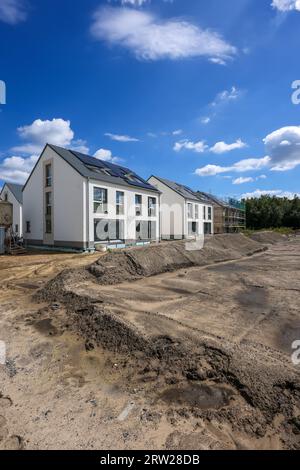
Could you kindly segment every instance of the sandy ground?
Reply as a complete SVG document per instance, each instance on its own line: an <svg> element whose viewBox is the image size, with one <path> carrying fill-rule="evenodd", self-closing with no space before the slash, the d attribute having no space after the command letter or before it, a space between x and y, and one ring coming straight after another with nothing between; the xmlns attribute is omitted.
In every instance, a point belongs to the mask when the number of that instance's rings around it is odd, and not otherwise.
<svg viewBox="0 0 300 470"><path fill-rule="evenodd" d="M300 337L300 274L299 269L300 237L269 246L268 252L206 267L195 267L113 286L100 286L86 280L73 287L82 296L88 295L94 304L102 305L134 327L136 333L146 338L168 337L175 345L184 343L199 362L199 367L181 367L185 357L174 360L174 367L162 367L158 357L147 357L138 349L135 355L105 350L77 334L70 324L73 320L62 304L54 300L43 304L32 301L32 294L63 269L81 267L98 259L99 255L36 254L31 256L0 258L0 339L7 343L7 362L0 370L0 449L139 449L270 449L299 448L299 430L300 400L295 380L300 371L291 361L291 343Z"/></svg>

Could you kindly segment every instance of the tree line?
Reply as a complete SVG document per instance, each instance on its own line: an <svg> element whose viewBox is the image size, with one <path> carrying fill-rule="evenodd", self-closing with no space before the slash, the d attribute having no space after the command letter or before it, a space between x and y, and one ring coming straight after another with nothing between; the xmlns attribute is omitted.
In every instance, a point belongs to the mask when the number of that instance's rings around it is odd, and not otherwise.
<svg viewBox="0 0 300 470"><path fill-rule="evenodd" d="M265 195L259 198L253 198L245 200L246 208L247 229L264 229L285 227L295 229L300 229L300 198L296 196L292 199L275 197L274 196Z"/></svg>

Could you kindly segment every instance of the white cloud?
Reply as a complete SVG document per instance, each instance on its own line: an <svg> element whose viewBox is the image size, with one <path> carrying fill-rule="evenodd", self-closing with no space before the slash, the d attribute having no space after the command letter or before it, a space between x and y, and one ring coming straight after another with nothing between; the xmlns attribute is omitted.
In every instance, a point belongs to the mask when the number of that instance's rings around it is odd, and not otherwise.
<svg viewBox="0 0 300 470"><path fill-rule="evenodd" d="M209 124L211 120L211 118L207 116L208 117L205 117L201 118L201 123L207 125L205 124Z"/></svg>
<svg viewBox="0 0 300 470"><path fill-rule="evenodd" d="M299 197L300 197L300 193L293 193L289 191L279 190L262 190L258 189L254 191L246 193L241 196L242 199L259 198L262 196L266 195L280 197L285 197L289 199L293 199L295 195Z"/></svg>
<svg viewBox="0 0 300 470"><path fill-rule="evenodd" d="M203 153L207 148L207 146L204 141L192 142L193 141L183 140L182 141L176 142L173 148L176 152L180 152L182 149L189 150L193 151L197 153Z"/></svg>
<svg viewBox="0 0 300 470"><path fill-rule="evenodd" d="M118 161L119 159L118 157L114 157L111 151L107 149L102 149L102 148L97 151L96 152L94 155L95 158L104 161L112 162L114 163Z"/></svg>
<svg viewBox="0 0 300 470"><path fill-rule="evenodd" d="M171 19L162 19L149 12L135 10L128 8L99 8L94 14L91 32L96 39L103 40L113 45L119 45L129 50L139 59L149 60L170 59L174 60L183 58L203 56L211 59L216 58L221 59L225 61L233 58L237 52L236 48L231 45L222 38L218 33L208 30L204 30L197 26L187 21L175 18Z"/></svg>
<svg viewBox="0 0 300 470"><path fill-rule="evenodd" d="M21 184L25 183L30 173L38 159L38 156L33 155L25 158L14 156L6 158L0 163L0 179L9 182Z"/></svg>
<svg viewBox="0 0 300 470"><path fill-rule="evenodd" d="M293 169L300 164L300 126L287 126L277 130L268 135L264 140L266 152L270 157L273 171L285 171Z"/></svg>
<svg viewBox="0 0 300 470"><path fill-rule="evenodd" d="M296 168L300 163L300 126L286 126L275 131L268 135L263 140L265 147L266 156L262 158L254 158L242 160L231 166L226 167L210 164L196 170L196 174L200 176L211 176L233 171L238 172L257 171L264 168L270 169L272 171L287 171ZM264 179L266 175L262 175L258 178Z"/></svg>
<svg viewBox="0 0 300 470"><path fill-rule="evenodd" d="M71 145L72 149L83 154L88 154L90 150L88 146L86 141L81 139L77 139L79 140L72 141Z"/></svg>
<svg viewBox="0 0 300 470"><path fill-rule="evenodd" d="M44 121L40 119L35 120L32 124L21 127L18 128L19 137L25 141L23 145L15 147L11 150L26 154L40 153L46 143L66 147L70 146L74 137L74 133L70 126L70 122L59 118L60 119L46 120Z"/></svg>
<svg viewBox="0 0 300 470"><path fill-rule="evenodd" d="M139 142L139 139L135 138L136 137L131 137L127 135L123 135L108 133L103 134L111 139L111 140L121 142Z"/></svg>
<svg viewBox="0 0 300 470"><path fill-rule="evenodd" d="M135 6L141 6L149 1L147 0L121 0L121 4L123 5L125 4L129 4Z"/></svg>
<svg viewBox="0 0 300 470"><path fill-rule="evenodd" d="M179 129L174 131L171 133L175 136L181 135L183 132L183 130L181 129Z"/></svg>
<svg viewBox="0 0 300 470"><path fill-rule="evenodd" d="M224 109L227 105L236 101L242 97L244 91L240 89L233 85L230 89L219 92L214 99L206 108L205 113L200 119L201 124L208 124L212 119L216 117L218 113Z"/></svg>
<svg viewBox="0 0 300 470"><path fill-rule="evenodd" d="M256 171L269 166L270 164L270 157L266 156L267 157L260 158L254 159L256 158L245 159L240 161L236 163L231 166L224 167L216 165L212 165L210 164L198 169L196 169L195 174L199 176L213 176L227 172L234 172L241 173L249 171Z"/></svg>
<svg viewBox="0 0 300 470"><path fill-rule="evenodd" d="M238 87L232 86L231 89L227 90L223 90L222 92L218 93L216 97L212 103L211 104L212 108L228 102L237 100L241 95L242 91L237 88Z"/></svg>
<svg viewBox="0 0 300 470"><path fill-rule="evenodd" d="M236 179L233 182L234 185L238 185L247 183L254 182L255 180L254 178L250 177L240 177Z"/></svg>
<svg viewBox="0 0 300 470"><path fill-rule="evenodd" d="M272 3L272 7L282 12L286 12L294 10L299 11L300 11L300 0L273 0Z"/></svg>
<svg viewBox="0 0 300 470"><path fill-rule="evenodd" d="M210 148L210 152L217 154L220 154L232 151L237 149L241 149L247 146L241 139L238 139L237 141L231 144L226 144L225 142L221 141L222 142L217 142L214 146Z"/></svg>
<svg viewBox="0 0 300 470"><path fill-rule="evenodd" d="M9 24L14 25L26 20L27 15L23 0L0 0L0 21L2 21Z"/></svg>

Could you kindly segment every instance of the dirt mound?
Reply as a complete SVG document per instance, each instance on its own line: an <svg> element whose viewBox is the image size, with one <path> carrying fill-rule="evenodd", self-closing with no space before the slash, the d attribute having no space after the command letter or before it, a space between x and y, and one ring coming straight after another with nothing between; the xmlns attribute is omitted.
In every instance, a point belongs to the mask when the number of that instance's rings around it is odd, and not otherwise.
<svg viewBox="0 0 300 470"><path fill-rule="evenodd" d="M273 244L288 240L288 236L277 232L271 231L263 231L261 232L257 232L250 235L250 238L255 241L262 244Z"/></svg>
<svg viewBox="0 0 300 470"><path fill-rule="evenodd" d="M206 241L203 249L191 250L187 249L188 243L182 241L166 243L140 248L132 248L116 253L109 253L90 266L89 271L96 279L99 284L106 285L116 284L144 277L148 277L185 268L196 266L203 266L224 261L238 259L245 256L249 256L264 249L256 242L248 238L241 234L231 234L229 235L219 235L211 238Z"/></svg>

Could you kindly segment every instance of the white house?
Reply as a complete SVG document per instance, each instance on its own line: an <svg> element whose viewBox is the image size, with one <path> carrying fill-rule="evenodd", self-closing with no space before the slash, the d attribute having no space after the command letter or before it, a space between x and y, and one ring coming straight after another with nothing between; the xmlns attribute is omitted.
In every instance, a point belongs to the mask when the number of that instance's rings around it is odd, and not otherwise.
<svg viewBox="0 0 300 470"><path fill-rule="evenodd" d="M9 202L13 205L13 229L14 233L21 237L22 237L23 233L22 210L23 212L23 197L22 190L23 186L21 185L9 183L5 183L1 191L0 195L0 199Z"/></svg>
<svg viewBox="0 0 300 470"><path fill-rule="evenodd" d="M160 213L161 239L185 239L208 234L213 234L213 207L207 198L201 196L186 186L155 176L151 176L147 181L161 192L160 201Z"/></svg>
<svg viewBox="0 0 300 470"><path fill-rule="evenodd" d="M26 183L23 189L23 213L24 235L27 245L69 248L83 250L93 250L97 244L107 244L121 246L125 244L159 241L160 237L159 216L159 191L132 171L127 168L94 158L75 151L47 144Z"/></svg>

